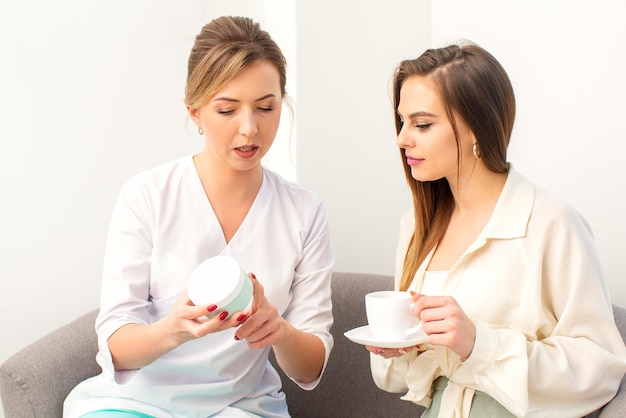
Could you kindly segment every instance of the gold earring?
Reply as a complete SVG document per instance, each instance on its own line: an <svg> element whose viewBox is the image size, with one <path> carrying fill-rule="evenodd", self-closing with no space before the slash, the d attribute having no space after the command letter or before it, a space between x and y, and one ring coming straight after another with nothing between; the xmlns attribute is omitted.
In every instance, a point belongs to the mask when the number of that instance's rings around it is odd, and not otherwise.
<svg viewBox="0 0 626 418"><path fill-rule="evenodd" d="M199 135L203 135L204 131L203 130L199 125L198 130Z"/></svg>
<svg viewBox="0 0 626 418"><path fill-rule="evenodd" d="M479 152L477 143L473 143L472 151L475 158L478 159L480 158L480 152Z"/></svg>

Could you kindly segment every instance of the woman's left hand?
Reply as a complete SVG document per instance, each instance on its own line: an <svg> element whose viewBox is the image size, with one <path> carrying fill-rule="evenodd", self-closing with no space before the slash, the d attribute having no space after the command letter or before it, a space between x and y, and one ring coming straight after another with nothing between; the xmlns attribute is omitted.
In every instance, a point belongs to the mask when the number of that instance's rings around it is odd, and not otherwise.
<svg viewBox="0 0 626 418"><path fill-rule="evenodd" d="M476 336L476 326L461 308L455 298L448 296L429 296L411 292L415 303L413 307L413 314L421 320L424 332L428 335L428 342L432 345L439 345L446 346L454 352L464 361L470 356L473 350Z"/></svg>
<svg viewBox="0 0 626 418"><path fill-rule="evenodd" d="M279 313L276 307L271 304L265 296L263 287L252 273L248 273L253 285L253 300L249 317L243 323L236 331L236 338L246 340L250 348L256 349L280 343L285 336L286 329L288 328L286 322Z"/></svg>
<svg viewBox="0 0 626 418"><path fill-rule="evenodd" d="M416 349L418 352L422 352L427 349L422 345L413 346L401 348L388 348L366 345L365 347L367 351L380 356L386 359L404 356L406 354Z"/></svg>

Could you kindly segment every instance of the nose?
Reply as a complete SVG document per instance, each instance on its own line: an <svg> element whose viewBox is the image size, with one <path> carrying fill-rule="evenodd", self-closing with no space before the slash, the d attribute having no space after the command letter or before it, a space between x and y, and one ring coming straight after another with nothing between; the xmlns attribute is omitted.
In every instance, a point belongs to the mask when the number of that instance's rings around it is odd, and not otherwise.
<svg viewBox="0 0 626 418"><path fill-rule="evenodd" d="M247 112L242 112L242 117L241 122L239 128L239 133L244 136L251 138L255 137L258 131L258 127L254 112L250 111L245 111Z"/></svg>
<svg viewBox="0 0 626 418"><path fill-rule="evenodd" d="M398 134L396 140L396 145L401 148L405 148L411 146L412 142L409 135L405 132L405 128L406 124L404 125L403 125Z"/></svg>

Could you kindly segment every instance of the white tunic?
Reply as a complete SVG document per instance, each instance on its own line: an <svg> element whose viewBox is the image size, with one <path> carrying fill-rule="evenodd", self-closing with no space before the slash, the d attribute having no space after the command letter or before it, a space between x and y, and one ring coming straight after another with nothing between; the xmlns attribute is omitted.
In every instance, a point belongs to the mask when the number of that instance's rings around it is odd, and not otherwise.
<svg viewBox="0 0 626 418"><path fill-rule="evenodd" d="M610 299L590 228L579 214L568 205L551 196L511 169L491 218L479 236L437 285L441 294L454 296L464 311L476 323L476 338L473 352L465 362L443 346L432 347L419 355L414 351L395 359L386 360L380 356L371 355L372 376L379 387L392 392L407 392L403 398L425 406L430 405L432 382L439 376L448 376L449 382L441 402L440 418L467 417L469 404L475 390L487 393L515 415L522 417L581 417L599 408L614 396L626 369L626 348L614 322ZM404 255L415 226L411 211L402 220L396 268L396 289L399 285ZM423 287L426 268L433 254L432 250L418 270L410 289L419 292Z"/></svg>
<svg viewBox="0 0 626 418"><path fill-rule="evenodd" d="M265 169L261 188L245 219L229 243L225 239L218 221L205 194L191 157L186 157L149 170L130 179L122 190L113 213L105 254L100 312L96 322L99 348L97 359L103 370L101 374L79 384L64 402L64 417L75 417L89 410L114 407L131 409L161 417L208 417L230 407L264 416L288 416L279 377L267 360L269 349L249 349L245 341L234 340L235 328L212 334L183 344L140 370L115 372L106 340L118 329L128 323L150 324L170 311L197 265L215 255L228 255L237 259L245 271L254 273L264 288L265 295L288 322L298 329L317 335L323 341L327 362L333 343L329 330L333 322L330 295L331 268L333 263L325 208L315 195L281 179L277 174ZM319 380L306 384L296 382L304 389L313 389Z"/></svg>

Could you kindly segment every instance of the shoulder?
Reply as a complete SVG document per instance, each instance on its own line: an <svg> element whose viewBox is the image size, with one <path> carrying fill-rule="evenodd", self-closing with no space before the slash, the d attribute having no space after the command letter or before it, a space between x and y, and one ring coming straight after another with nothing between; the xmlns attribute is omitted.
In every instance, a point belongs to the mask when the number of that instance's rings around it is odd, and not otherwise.
<svg viewBox="0 0 626 418"><path fill-rule="evenodd" d="M586 224L586 222L579 212L569 203L564 199L534 183L515 170L511 164L508 180L502 193L503 198L504 216L510 220L524 212L525 221L530 225L536 225L544 228L552 224L561 224L565 225L570 224Z"/></svg>
<svg viewBox="0 0 626 418"><path fill-rule="evenodd" d="M192 172L193 164L191 157L189 156L161 164L138 173L132 176L124 183L119 194L119 199L126 201L129 204L143 204L150 205L157 201L161 200L161 196L171 192L186 183L183 179L187 177Z"/></svg>
<svg viewBox="0 0 626 418"><path fill-rule="evenodd" d="M282 205L290 206L296 209L307 209L316 211L324 208L322 201L318 195L312 191L285 179L277 173L264 167L264 176L275 196Z"/></svg>
<svg viewBox="0 0 626 418"><path fill-rule="evenodd" d="M562 222L579 224L583 224L587 225L587 222L577 209L572 206L569 202L538 186L534 186L536 187L535 201L533 214L544 222L558 222L556 223Z"/></svg>
<svg viewBox="0 0 626 418"><path fill-rule="evenodd" d="M173 183L188 175L193 167L192 157L188 156L179 159L163 163L149 169L139 172L128 179L124 187L125 189L129 188L155 189L157 190L162 189L168 185Z"/></svg>
<svg viewBox="0 0 626 418"><path fill-rule="evenodd" d="M169 182L174 178L179 178L188 174L191 168L193 168L193 162L191 156L187 156L175 160L163 163L151 168L138 173L133 176L129 179L129 182L148 184L160 184Z"/></svg>
<svg viewBox="0 0 626 418"><path fill-rule="evenodd" d="M553 233L557 232L567 236L583 234L584 235L593 236L592 228L580 212L564 199L545 189L537 185L533 185L535 190L534 199L529 224L529 228L533 228Z"/></svg>

